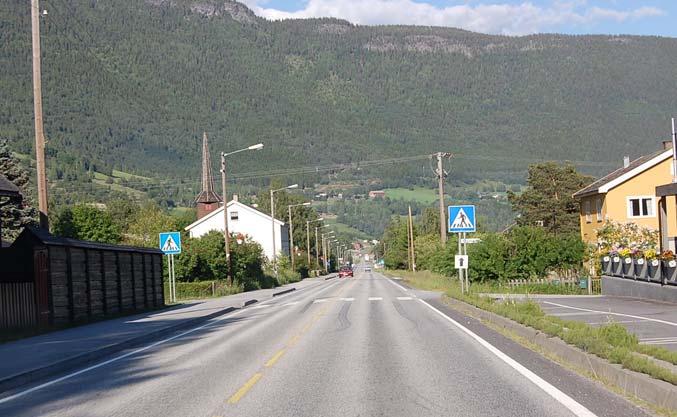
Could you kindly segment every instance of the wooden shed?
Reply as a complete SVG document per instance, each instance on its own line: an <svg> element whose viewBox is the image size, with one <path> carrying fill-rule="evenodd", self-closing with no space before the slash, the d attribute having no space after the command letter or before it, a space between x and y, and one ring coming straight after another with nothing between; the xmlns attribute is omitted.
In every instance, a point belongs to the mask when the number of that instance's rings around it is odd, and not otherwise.
<svg viewBox="0 0 677 417"><path fill-rule="evenodd" d="M154 249L104 244L57 237L40 228L26 227L10 247L0 251L0 304L0 329L56 325L88 321L161 307L164 303L162 251Z"/></svg>

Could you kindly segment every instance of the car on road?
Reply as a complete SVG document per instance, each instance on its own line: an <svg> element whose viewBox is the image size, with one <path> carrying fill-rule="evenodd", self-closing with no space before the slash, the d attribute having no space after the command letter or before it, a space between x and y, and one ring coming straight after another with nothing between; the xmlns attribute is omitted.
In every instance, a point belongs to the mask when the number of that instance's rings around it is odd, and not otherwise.
<svg viewBox="0 0 677 417"><path fill-rule="evenodd" d="M342 267L339 271L339 278L352 277L354 277L353 269L349 267L345 266L347 267Z"/></svg>
<svg viewBox="0 0 677 417"><path fill-rule="evenodd" d="M370 265L368 265L364 267L364 271L367 272L371 272L372 269Z"/></svg>

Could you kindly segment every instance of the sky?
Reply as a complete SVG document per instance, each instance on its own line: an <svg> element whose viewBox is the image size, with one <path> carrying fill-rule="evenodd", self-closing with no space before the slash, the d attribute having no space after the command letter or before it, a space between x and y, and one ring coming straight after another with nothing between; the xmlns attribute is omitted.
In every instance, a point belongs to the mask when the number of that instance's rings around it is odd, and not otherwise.
<svg viewBox="0 0 677 417"><path fill-rule="evenodd" d="M239 0L249 6L257 15L270 19L306 18L311 17L332 17L341 18L360 25L372 25L395 24L456 27L483 33L517 36L539 33L594 34L623 34L677 37L677 0Z"/></svg>

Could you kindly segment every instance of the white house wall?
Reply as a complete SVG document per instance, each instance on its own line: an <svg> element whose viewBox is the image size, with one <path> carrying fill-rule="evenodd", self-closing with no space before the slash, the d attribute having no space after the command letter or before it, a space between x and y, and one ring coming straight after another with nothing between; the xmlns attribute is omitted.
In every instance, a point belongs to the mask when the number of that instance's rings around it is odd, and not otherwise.
<svg viewBox="0 0 677 417"><path fill-rule="evenodd" d="M230 233L240 233L248 236L253 240L261 245L266 258L271 259L273 253L271 221L252 209L234 204L228 205L229 227ZM210 232L215 230L223 233L224 227L224 220L220 209L218 213L197 224L189 230L190 237L200 237ZM279 255L289 256L289 244L288 227L276 222L275 231L276 248ZM232 212L238 212L238 220L232 219Z"/></svg>

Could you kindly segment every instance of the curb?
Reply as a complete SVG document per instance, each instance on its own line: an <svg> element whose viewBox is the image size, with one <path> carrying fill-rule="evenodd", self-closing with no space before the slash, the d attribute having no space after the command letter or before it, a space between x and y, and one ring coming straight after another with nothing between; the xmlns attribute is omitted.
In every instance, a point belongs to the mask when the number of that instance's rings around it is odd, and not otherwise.
<svg viewBox="0 0 677 417"><path fill-rule="evenodd" d="M239 309L235 307L228 307L226 308L204 316L186 320L184 322L148 333L91 351L68 358L55 363L0 379L0 394L5 392L53 375L71 370L77 367L94 362L97 360L125 349L131 348L184 328L193 326Z"/></svg>
<svg viewBox="0 0 677 417"><path fill-rule="evenodd" d="M677 387L664 381L655 379L647 375L623 368L619 365L611 363L595 355L587 353L574 346L568 344L562 340L493 313L483 310L461 301L446 296L446 304L460 312L487 321L512 332L547 351L563 361L577 368L586 370L594 375L612 383L624 393L631 395L658 407L670 409L677 409Z"/></svg>
<svg viewBox="0 0 677 417"><path fill-rule="evenodd" d="M245 307L256 303L259 301L256 299L249 299L251 300L247 300L242 303L242 307Z"/></svg>
<svg viewBox="0 0 677 417"><path fill-rule="evenodd" d="M297 290L294 287L289 289L288 289L275 293L272 294L272 297L274 297L289 293Z"/></svg>
<svg viewBox="0 0 677 417"><path fill-rule="evenodd" d="M325 277L324 279L325 281L328 280L337 278L337 275L333 275L331 276Z"/></svg>

